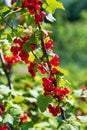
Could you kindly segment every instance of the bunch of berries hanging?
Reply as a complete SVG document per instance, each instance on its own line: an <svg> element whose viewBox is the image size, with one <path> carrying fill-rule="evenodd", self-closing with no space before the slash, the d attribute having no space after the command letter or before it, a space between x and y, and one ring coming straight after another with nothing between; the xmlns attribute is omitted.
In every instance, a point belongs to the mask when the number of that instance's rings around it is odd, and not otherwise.
<svg viewBox="0 0 87 130"><path fill-rule="evenodd" d="M10 51L11 50L13 57L17 57L17 60L12 60L13 58L9 60L7 58L7 61L5 56L5 59L8 63L13 62L13 63L17 62L22 61L26 64L28 65L28 71L34 78L37 74L38 70L44 75L45 75L43 79L42 77L42 83L44 92L44 96L50 95L53 99L57 99L58 103L58 105L54 106L51 104L48 105L48 109L50 113L52 113L53 116L56 116L62 112L62 108L59 106L59 102L63 102L65 98L69 93L69 89L67 87L63 87L61 88L58 83L57 78L58 73L59 75L58 69L59 63L59 59L60 59L58 55L53 53L50 56L50 52L52 52L54 47L53 45L53 41L50 37L50 32L48 31L43 31L42 27L41 26L41 22L43 22L45 17L46 17L46 13L42 11L41 7L42 3L42 1L40 0L23 0L22 4L22 8L27 9L29 13L30 16L33 17L34 21L35 29L40 33L39 44L36 43L38 42L32 41L31 43L31 38L37 38L35 33L37 32L33 31L33 32L31 35L27 34L25 36L19 37L14 38L13 43L15 44L11 47ZM29 61L30 53L31 52L35 58L33 61ZM38 47L42 53L42 57L38 56L37 51ZM27 43L29 43L27 47L27 48L31 48L30 49L29 53L24 47Z"/></svg>

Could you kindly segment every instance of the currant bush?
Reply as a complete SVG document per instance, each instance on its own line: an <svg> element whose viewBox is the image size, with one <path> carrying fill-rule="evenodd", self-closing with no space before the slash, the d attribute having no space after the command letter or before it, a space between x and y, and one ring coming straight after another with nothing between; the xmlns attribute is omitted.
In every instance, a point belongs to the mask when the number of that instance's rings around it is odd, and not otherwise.
<svg viewBox="0 0 87 130"><path fill-rule="evenodd" d="M60 126L61 123L59 122L66 121L68 125L69 120L70 121L67 115L67 111L69 110L69 105L72 109L72 102L70 105L69 99L71 99L70 92L70 91L67 85L65 84L66 80L64 76L65 75L61 68L59 67L60 63L59 62L60 58L58 54L53 53L54 46L53 44L54 42L50 35L51 32L45 29L44 27L45 19L52 21L54 18L52 15L49 19L49 15L46 14L48 13L54 13L55 9L58 8L64 9L62 3L55 0L49 1L51 0L12 0L11 3L11 7L7 9L7 14L3 14L4 10L0 16L5 23L12 31L12 36L10 39L11 42L9 50L10 50L9 55L6 49L2 48L3 54L1 51L0 53L0 57L3 68L3 70L7 78L8 82L9 89L6 89L5 96L3 93L5 92L1 91L0 92L2 92L0 96L1 97L0 102L0 130L16 130L17 128L21 130L27 130L31 128L35 127L31 120L37 121L40 117L39 116L35 119L31 119L33 114L34 117L35 115L34 109L36 109L37 113L39 112L38 109L42 112L48 111L49 112L51 116L56 117ZM31 85L27 83L25 83L27 87L24 89L27 93L24 92L20 94L14 90L12 84L10 76L11 75L13 66L17 63L26 65L28 74L32 77L33 81L37 81L36 80L39 74L40 76L40 80L43 91L38 93L41 96L37 96L36 99L29 98L32 92L29 94L27 90L29 90L26 88L32 89ZM15 27L11 26L6 20L5 17L9 17L12 13L18 15L17 19L18 25ZM31 108L28 104L30 100L33 100L37 102L35 102L31 101L32 106ZM19 92L20 87L24 87L22 85L20 86L19 87L17 83L18 90ZM22 100L24 104L25 104L23 109L23 104L18 100ZM36 93L32 95L34 96L38 95ZM6 37L6 38L10 37L10 34ZM22 22L19 21L20 17ZM25 80L20 81L23 83L24 81ZM17 97L18 101L15 101ZM8 100L12 100L10 101L8 103ZM25 97L27 98L23 98L23 96ZM24 78L27 79L27 77ZM17 102L16 104L14 103ZM61 130L63 129L58 129Z"/></svg>

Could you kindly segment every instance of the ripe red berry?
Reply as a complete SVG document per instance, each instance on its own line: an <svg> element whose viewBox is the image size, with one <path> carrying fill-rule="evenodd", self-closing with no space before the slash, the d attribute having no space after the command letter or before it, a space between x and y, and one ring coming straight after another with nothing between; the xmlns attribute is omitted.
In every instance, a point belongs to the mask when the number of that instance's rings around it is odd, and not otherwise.
<svg viewBox="0 0 87 130"><path fill-rule="evenodd" d="M64 96L60 96L59 99L61 101L65 100L64 99Z"/></svg>
<svg viewBox="0 0 87 130"><path fill-rule="evenodd" d="M22 7L27 7L29 5L29 1L27 0L23 0L22 5Z"/></svg>
<svg viewBox="0 0 87 130"><path fill-rule="evenodd" d="M66 87L62 90L62 95L67 96L65 95L69 94L70 90Z"/></svg>
<svg viewBox="0 0 87 130"><path fill-rule="evenodd" d="M49 79L49 81L50 79L53 83L54 81L55 80L53 76L50 76Z"/></svg>
<svg viewBox="0 0 87 130"><path fill-rule="evenodd" d="M24 114L20 117L21 122L26 121L28 119L28 115L26 113Z"/></svg>
<svg viewBox="0 0 87 130"><path fill-rule="evenodd" d="M10 61L11 63L11 57L5 55L4 58L5 62L9 63Z"/></svg>
<svg viewBox="0 0 87 130"><path fill-rule="evenodd" d="M47 42L46 42L45 46L46 44L46 49L48 49L53 50L53 46L52 43L53 45L53 40L51 39Z"/></svg>
<svg viewBox="0 0 87 130"><path fill-rule="evenodd" d="M28 11L31 13L29 14L34 15L35 13L34 9Z"/></svg>
<svg viewBox="0 0 87 130"><path fill-rule="evenodd" d="M60 106L56 106L55 109L55 110L57 114L61 113L61 111Z"/></svg>
<svg viewBox="0 0 87 130"><path fill-rule="evenodd" d="M26 62L27 59L28 61L29 54L24 50L22 50L19 54L19 55L21 59L22 60Z"/></svg>
<svg viewBox="0 0 87 130"><path fill-rule="evenodd" d="M52 73L55 74L57 73L57 69L56 68L52 68Z"/></svg>
<svg viewBox="0 0 87 130"><path fill-rule="evenodd" d="M60 88L56 87L54 87L54 92L57 96L62 94L62 92Z"/></svg>
<svg viewBox="0 0 87 130"><path fill-rule="evenodd" d="M50 113L54 116L56 116L61 113L61 111L60 106L53 107L50 103L48 106L48 108Z"/></svg>
<svg viewBox="0 0 87 130"><path fill-rule="evenodd" d="M54 58L50 60L50 64L52 64L54 66L58 66L59 64L59 57L60 56L56 55L53 57Z"/></svg>
<svg viewBox="0 0 87 130"><path fill-rule="evenodd" d="M12 64L13 64L17 63L21 61L20 57L18 55L16 56L12 56Z"/></svg>
<svg viewBox="0 0 87 130"><path fill-rule="evenodd" d="M35 24L39 24L37 23L41 22L41 18L39 14L35 14Z"/></svg>
<svg viewBox="0 0 87 130"><path fill-rule="evenodd" d="M41 64L43 65L39 64L38 63L38 68L41 72L42 74L46 74L46 69L45 71L46 64Z"/></svg>
<svg viewBox="0 0 87 130"><path fill-rule="evenodd" d="M69 94L70 90L66 87L62 90L62 95L67 96L65 95Z"/></svg>
<svg viewBox="0 0 87 130"><path fill-rule="evenodd" d="M4 59L7 64L6 69L7 67L8 72L11 68L12 66L12 57L6 56L4 56Z"/></svg>
<svg viewBox="0 0 87 130"><path fill-rule="evenodd" d="M43 10L41 13L40 11L40 15L42 18L46 17L46 14Z"/></svg>
<svg viewBox="0 0 87 130"><path fill-rule="evenodd" d="M28 70L32 76L33 77L37 76L36 75L36 72L34 71L35 63L34 62L30 62L30 65L28 66Z"/></svg>
<svg viewBox="0 0 87 130"><path fill-rule="evenodd" d="M14 41L14 43L19 45L20 46L24 45L23 44L23 43L22 39L19 38L15 38Z"/></svg>
<svg viewBox="0 0 87 130"><path fill-rule="evenodd" d="M22 37L23 43L27 42L29 39L29 35L25 35L27 36Z"/></svg>
<svg viewBox="0 0 87 130"><path fill-rule="evenodd" d="M41 8L41 6L37 4L36 6L36 10L38 10L38 12Z"/></svg>
<svg viewBox="0 0 87 130"><path fill-rule="evenodd" d="M45 16L46 16L45 12L40 12L40 14L37 14L36 12L34 19L35 20L35 24L39 24L38 23L43 21Z"/></svg>
<svg viewBox="0 0 87 130"><path fill-rule="evenodd" d="M15 57L17 55L20 50L20 47L16 46L12 46L10 50L13 54Z"/></svg>
<svg viewBox="0 0 87 130"><path fill-rule="evenodd" d="M40 11L42 2L39 0L24 0L22 3L22 7L27 7L31 15L34 15L35 14L35 10Z"/></svg>

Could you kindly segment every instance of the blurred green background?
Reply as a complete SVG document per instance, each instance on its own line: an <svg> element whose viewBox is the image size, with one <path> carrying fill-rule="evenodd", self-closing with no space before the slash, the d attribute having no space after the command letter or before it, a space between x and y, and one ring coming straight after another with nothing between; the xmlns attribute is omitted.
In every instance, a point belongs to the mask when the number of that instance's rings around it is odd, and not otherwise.
<svg viewBox="0 0 87 130"><path fill-rule="evenodd" d="M52 33L52 37L54 40L55 52L59 54L60 58L60 65L68 70L69 70L70 73L68 78L69 78L70 81L75 88L85 85L87 86L87 0L61 0L63 3L65 7L65 11L59 10L56 11L54 15L54 16L56 19L56 20L52 25L52 29L51 27Z"/></svg>

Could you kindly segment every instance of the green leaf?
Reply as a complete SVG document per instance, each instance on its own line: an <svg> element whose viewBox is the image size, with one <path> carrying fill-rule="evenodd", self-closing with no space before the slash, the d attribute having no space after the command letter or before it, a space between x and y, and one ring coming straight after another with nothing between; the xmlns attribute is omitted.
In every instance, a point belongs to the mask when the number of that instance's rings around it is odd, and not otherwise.
<svg viewBox="0 0 87 130"><path fill-rule="evenodd" d="M0 11L3 13L9 11L9 10L8 6L4 6L2 10ZM1 3L0 2L0 4L1 4Z"/></svg>
<svg viewBox="0 0 87 130"><path fill-rule="evenodd" d="M65 124L61 126L60 126L58 130L79 130L70 124Z"/></svg>
<svg viewBox="0 0 87 130"><path fill-rule="evenodd" d="M31 97L29 98L30 97L26 97L25 99L32 103L37 101L36 100L36 99Z"/></svg>
<svg viewBox="0 0 87 130"><path fill-rule="evenodd" d="M74 102L74 100L72 99L67 99L66 97L66 102L67 102L71 105L73 106Z"/></svg>
<svg viewBox="0 0 87 130"><path fill-rule="evenodd" d="M2 122L2 117L0 115L0 122Z"/></svg>
<svg viewBox="0 0 87 130"><path fill-rule="evenodd" d="M3 123L8 123L13 125L13 118L10 114L6 114L8 115L5 115L5 117L3 121Z"/></svg>
<svg viewBox="0 0 87 130"><path fill-rule="evenodd" d="M64 11L64 7L62 3L63 2L57 2L57 0L45 0L42 6L44 9L53 14L57 8L63 9Z"/></svg>
<svg viewBox="0 0 87 130"><path fill-rule="evenodd" d="M28 15L27 24L28 26L34 23L34 17L33 17L30 15Z"/></svg>
<svg viewBox="0 0 87 130"><path fill-rule="evenodd" d="M16 7L21 6L22 6L22 0L17 0Z"/></svg>
<svg viewBox="0 0 87 130"><path fill-rule="evenodd" d="M35 36L31 36L29 40L29 43L36 43L36 39Z"/></svg>
<svg viewBox="0 0 87 130"><path fill-rule="evenodd" d="M17 30L19 34L20 32L20 34L24 32L24 27L22 25L18 25Z"/></svg>
<svg viewBox="0 0 87 130"><path fill-rule="evenodd" d="M78 119L83 123L87 123L87 115L85 116L77 116Z"/></svg>
<svg viewBox="0 0 87 130"><path fill-rule="evenodd" d="M0 85L0 94L8 96L6 95L10 95L9 94L11 91L8 87L4 85Z"/></svg>
<svg viewBox="0 0 87 130"><path fill-rule="evenodd" d="M45 122L41 122L34 125L35 128L40 128L40 130L44 130L42 129L45 128L49 127L49 122L43 121Z"/></svg>
<svg viewBox="0 0 87 130"><path fill-rule="evenodd" d="M9 35L7 35L7 38L9 42L12 42L12 37L9 33Z"/></svg>
<svg viewBox="0 0 87 130"><path fill-rule="evenodd" d="M14 125L18 125L20 121L20 117L22 114L22 113L21 109L10 108L10 114L12 115L13 119L13 123Z"/></svg>
<svg viewBox="0 0 87 130"><path fill-rule="evenodd" d="M65 10L64 6L63 6L62 2L57 2L57 8Z"/></svg>
<svg viewBox="0 0 87 130"><path fill-rule="evenodd" d="M32 122L28 122L19 126L22 128L20 129L24 130L28 130L28 129L33 127L33 123Z"/></svg>
<svg viewBox="0 0 87 130"><path fill-rule="evenodd" d="M81 124L80 123L75 121L76 122L72 122L72 125L77 129L75 130L80 130L80 126Z"/></svg>
<svg viewBox="0 0 87 130"><path fill-rule="evenodd" d="M73 113L67 112L65 113L66 119L70 119L70 121L73 117L74 119L74 117Z"/></svg>
<svg viewBox="0 0 87 130"><path fill-rule="evenodd" d="M21 92L12 90L11 94L14 96L18 96L16 95L22 96L24 94Z"/></svg>
<svg viewBox="0 0 87 130"><path fill-rule="evenodd" d="M4 72L2 68L0 68L0 76L4 75Z"/></svg>
<svg viewBox="0 0 87 130"><path fill-rule="evenodd" d="M61 76L65 75L66 76L69 74L68 71L60 67L57 67L58 75Z"/></svg>
<svg viewBox="0 0 87 130"><path fill-rule="evenodd" d="M21 115L22 114L22 110L19 108L20 109L15 108L11 108L10 110L10 114L13 116L16 115L14 116L18 115Z"/></svg>
<svg viewBox="0 0 87 130"><path fill-rule="evenodd" d="M52 97L48 95L49 96L46 96L40 95L37 100L37 103L39 108L41 112L43 112L47 109L48 105L48 104L52 102Z"/></svg>
<svg viewBox="0 0 87 130"><path fill-rule="evenodd" d="M59 123L62 122L62 117L63 116L59 115L57 116L57 120Z"/></svg>
<svg viewBox="0 0 87 130"><path fill-rule="evenodd" d="M31 88L30 93L33 97L37 98L39 94L38 93L36 90L32 89Z"/></svg>
<svg viewBox="0 0 87 130"><path fill-rule="evenodd" d="M15 99L14 97L13 102L18 103L20 103L24 101L24 97L22 96L17 95L16 97L15 95Z"/></svg>
<svg viewBox="0 0 87 130"><path fill-rule="evenodd" d="M41 39L42 35L42 31L40 30L36 30L35 33L35 37L39 39Z"/></svg>
<svg viewBox="0 0 87 130"><path fill-rule="evenodd" d="M24 49L22 50L26 50L24 51L28 52L32 49L30 47L30 43L28 42L24 44L22 48Z"/></svg>
<svg viewBox="0 0 87 130"><path fill-rule="evenodd" d="M32 62L34 61L35 57L32 53L31 51L29 54L29 61Z"/></svg>
<svg viewBox="0 0 87 130"><path fill-rule="evenodd" d="M61 87L65 86L66 82L64 78L62 77L60 77L59 82L59 86Z"/></svg>
<svg viewBox="0 0 87 130"><path fill-rule="evenodd" d="M83 90L81 89L77 90L74 90L74 94L79 97L81 97Z"/></svg>

